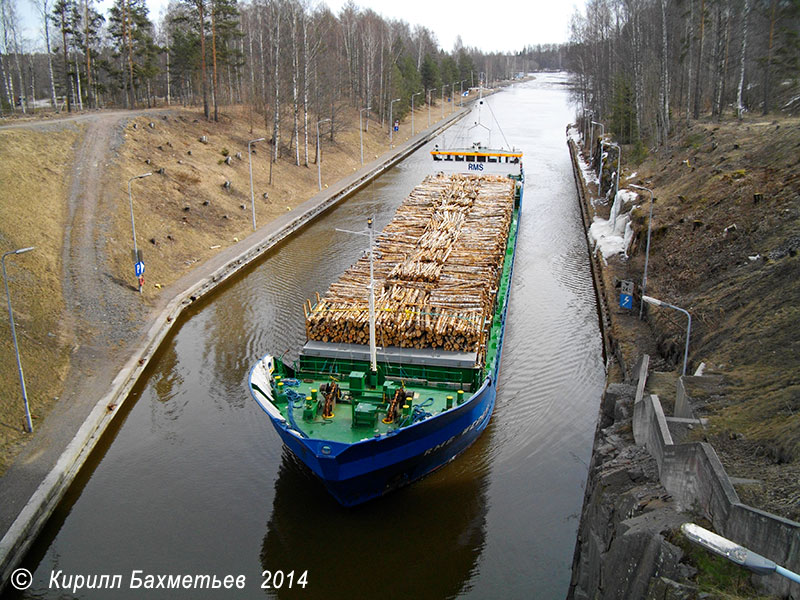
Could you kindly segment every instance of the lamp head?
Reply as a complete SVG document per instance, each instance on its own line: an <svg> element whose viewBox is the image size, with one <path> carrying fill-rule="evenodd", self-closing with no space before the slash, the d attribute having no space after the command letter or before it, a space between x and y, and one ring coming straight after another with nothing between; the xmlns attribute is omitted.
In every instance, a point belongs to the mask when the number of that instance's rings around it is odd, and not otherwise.
<svg viewBox="0 0 800 600"><path fill-rule="evenodd" d="M760 575L770 574L776 571L777 565L772 561L747 549L734 542L692 523L684 523L681 527L682 532L691 541L723 557Z"/></svg>

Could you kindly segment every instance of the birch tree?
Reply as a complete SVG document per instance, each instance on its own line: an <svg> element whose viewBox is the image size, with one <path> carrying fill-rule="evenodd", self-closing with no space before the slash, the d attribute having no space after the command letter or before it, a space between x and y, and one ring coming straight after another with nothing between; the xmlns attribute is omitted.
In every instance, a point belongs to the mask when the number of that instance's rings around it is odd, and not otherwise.
<svg viewBox="0 0 800 600"><path fill-rule="evenodd" d="M57 109L57 102L55 88L55 82L53 66L53 58L50 40L50 26L51 0L31 0L31 4L33 5L42 21L42 33L45 43L48 65L48 70L50 89L50 98L52 109Z"/></svg>
<svg viewBox="0 0 800 600"><path fill-rule="evenodd" d="M740 57L739 79L737 91L737 117L741 122L745 108L743 102L743 93L745 70L745 63L747 43L748 23L750 12L750 0L745 0L744 12L741 33L742 37Z"/></svg>

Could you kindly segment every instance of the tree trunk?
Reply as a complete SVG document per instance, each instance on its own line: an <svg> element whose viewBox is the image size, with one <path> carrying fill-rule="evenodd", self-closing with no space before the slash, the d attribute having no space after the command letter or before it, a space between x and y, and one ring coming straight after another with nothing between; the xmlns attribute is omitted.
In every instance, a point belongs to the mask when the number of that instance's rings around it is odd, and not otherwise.
<svg viewBox="0 0 800 600"><path fill-rule="evenodd" d="M212 71L213 75L212 86L212 92L214 108L214 121L218 123L218 77L217 64L216 41L216 4L215 0L211 0L211 23L212 45Z"/></svg>
<svg viewBox="0 0 800 600"><path fill-rule="evenodd" d="M171 99L170 76L170 56L169 43L166 50L166 102L167 106L171 106Z"/></svg>
<svg viewBox="0 0 800 600"><path fill-rule="evenodd" d="M27 112L28 94L24 81L22 68L20 59L21 49L18 41L16 29L17 29L16 16L12 13L5 25L11 32L14 51L15 64L21 98L21 108L24 115Z"/></svg>
<svg viewBox="0 0 800 600"><path fill-rule="evenodd" d="M85 41L86 64L87 82L87 106L91 109L92 100L93 96L92 91L92 79L91 70L92 64L91 60L90 39L88 4L88 0L84 0ZM96 99L95 101L95 108L96 106Z"/></svg>
<svg viewBox="0 0 800 600"><path fill-rule="evenodd" d="M717 66L716 64L717 75L715 79L715 93L712 113L718 120L722 118L725 82L725 77L727 70L727 56L730 21L730 5L726 2L724 8L719 8L718 19L719 23L718 27L717 52Z"/></svg>
<svg viewBox="0 0 800 600"><path fill-rule="evenodd" d="M308 19L304 13L302 22L303 32L303 121L304 143L304 166L309 167L309 151L308 128L308 121L309 83L308 74L309 60L308 37Z"/></svg>
<svg viewBox="0 0 800 600"><path fill-rule="evenodd" d="M300 166L299 133L299 99L298 80L299 76L298 51L297 28L297 15L293 10L291 29L291 35L293 47L292 52L292 90L293 112L293 138L295 154L295 162L296 166Z"/></svg>
<svg viewBox="0 0 800 600"><path fill-rule="evenodd" d="M71 102L69 90L69 68L68 57L67 34L66 36L67 29L65 7L61 12L62 49L63 51L63 73L65 89L65 94L68 114L71 111Z"/></svg>
<svg viewBox="0 0 800 600"><path fill-rule="evenodd" d="M694 119L698 119L700 110L701 101L702 71L702 66L704 42L705 10L705 0L701 0L700 15L700 28L698 44L697 69L697 73L695 79L695 88L693 114Z"/></svg>
<svg viewBox="0 0 800 600"><path fill-rule="evenodd" d="M201 74L203 95L204 117L209 121L210 114L208 98L207 66L206 63L205 38L205 31L204 24L205 20L204 7L205 0L196 0L196 4L199 14L199 28L201 51Z"/></svg>
<svg viewBox="0 0 800 600"><path fill-rule="evenodd" d="M690 8L687 25L687 41L688 49L687 54L688 58L686 82L687 83L686 92L686 121L689 122L692 103L692 75L693 71L692 64L693 51L694 29L694 0L690 0Z"/></svg>
<svg viewBox="0 0 800 600"><path fill-rule="evenodd" d="M130 102L130 107L135 109L136 103L135 82L134 78L133 57L132 25L129 23L127 27L128 47L128 57L129 79L130 84L129 89L131 97ZM124 18L128 18L130 14L129 6L127 11ZM123 2L123 6L127 5L129 1L125 0Z"/></svg>
<svg viewBox="0 0 800 600"><path fill-rule="evenodd" d="M83 111L82 87L81 84L79 66L77 52L75 58L75 76L76 84L77 100L78 110Z"/></svg>
<svg viewBox="0 0 800 600"><path fill-rule="evenodd" d="M11 109L12 113L15 112L15 106L13 88L13 82L10 75L6 70L4 63L2 59L2 55L0 55L0 72L6 92L7 100Z"/></svg>
<svg viewBox="0 0 800 600"><path fill-rule="evenodd" d="M275 20L274 49L274 63L273 67L274 79L273 136L273 156L272 161L277 162L279 155L280 132L279 77L280 39L280 8L278 8L278 13ZM270 174L270 185L273 183L271 173Z"/></svg>
<svg viewBox="0 0 800 600"><path fill-rule="evenodd" d="M660 85L659 106L662 136L662 144L666 146L670 130L669 103L670 87L669 82L668 59L668 41L667 32L666 9L667 0L661 0L662 41Z"/></svg>
<svg viewBox="0 0 800 600"><path fill-rule="evenodd" d="M740 70L737 97L737 117L741 122L744 111L743 98L744 77L745 67L746 48L748 25L748 20L750 12L750 0L745 0L745 5L742 28L742 41L740 61Z"/></svg>
<svg viewBox="0 0 800 600"><path fill-rule="evenodd" d="M777 0L772 0L770 14L770 25L768 41L767 61L764 70L764 82L763 86L764 90L763 99L763 115L767 115L769 111L770 97L771 92L770 87L770 75L772 56L774 37L774 31Z"/></svg>

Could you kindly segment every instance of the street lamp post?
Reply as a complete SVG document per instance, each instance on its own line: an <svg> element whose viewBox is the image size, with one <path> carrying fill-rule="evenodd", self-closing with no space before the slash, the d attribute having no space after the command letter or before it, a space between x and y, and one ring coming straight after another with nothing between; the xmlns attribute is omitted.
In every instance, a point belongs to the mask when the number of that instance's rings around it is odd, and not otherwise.
<svg viewBox="0 0 800 600"><path fill-rule="evenodd" d="M364 165L363 148L363 133L362 116L364 111L368 111L372 108L369 106L360 110L359 115L360 122L359 120L360 128L359 126L360 136L360 144L361 164Z"/></svg>
<svg viewBox="0 0 800 600"><path fill-rule="evenodd" d="M585 140L586 142L586 133L593 127L590 122L591 121L590 116L594 117L594 111L590 109L584 107L583 110L582 128L583 134L583 143L586 148ZM591 148L588 149L591 150Z"/></svg>
<svg viewBox="0 0 800 600"><path fill-rule="evenodd" d="M451 102L452 106L451 108L451 112L452 114L455 110L455 101L454 96L455 90L455 86L457 82L453 82L453 84L451 84Z"/></svg>
<svg viewBox="0 0 800 600"><path fill-rule="evenodd" d="M135 224L132 200L131 186L132 180L148 177L152 175L150 171L130 178L128 182L128 189L131 219L133 243L133 257L138 283L138 287L140 294L142 293L143 283L144 264L140 257L136 241Z"/></svg>
<svg viewBox="0 0 800 600"><path fill-rule="evenodd" d="M590 145L590 153L593 153L593 138L594 126L598 124L601 128L601 133L600 137L602 138L604 134L604 124L592 120L591 122L592 128L591 126Z"/></svg>
<svg viewBox="0 0 800 600"><path fill-rule="evenodd" d="M319 129L319 124L332 120L328 118L316 122L316 132L317 154L318 176L318 188L320 192L322 190L321 179L321 151Z"/></svg>
<svg viewBox="0 0 800 600"><path fill-rule="evenodd" d="M16 255L28 252L34 249L34 247L27 247L4 253L0 262L2 262L2 269L9 314L10 324L18 369L18 373L21 387L26 419L27 431L32 434L33 431L32 423L27 395L16 335L7 277L5 263L6 257L10 255Z"/></svg>
<svg viewBox="0 0 800 600"><path fill-rule="evenodd" d="M463 107L463 96L464 98L463 91L463 85L466 81L466 79L460 82L460 106Z"/></svg>
<svg viewBox="0 0 800 600"><path fill-rule="evenodd" d="M414 116L414 97L423 93L421 92L417 92L412 94L411 99L411 106L412 128L412 137L413 137L415 133Z"/></svg>
<svg viewBox="0 0 800 600"><path fill-rule="evenodd" d="M392 146L394 126L393 116L393 104L401 100L398 98L390 101L390 117L389 121L390 127L390 147Z"/></svg>
<svg viewBox="0 0 800 600"><path fill-rule="evenodd" d="M254 200L253 179L252 170L251 147L252 144L258 142L266 140L262 137L248 142L249 175L250 177L251 204L252 212L252 222L253 230L256 231L256 220Z"/></svg>
<svg viewBox="0 0 800 600"><path fill-rule="evenodd" d="M725 538L692 523L684 523L681 527L682 532L691 541L749 570L758 575L767 575L775 573L800 584L800 574L793 572L754 552Z"/></svg>
<svg viewBox="0 0 800 600"><path fill-rule="evenodd" d="M643 294L642 301L659 307L664 306L675 310L681 312L686 315L688 319L686 337L682 375L685 376L686 372L688 357L688 353L691 330L691 321L692 323L691 315L687 310L649 296Z"/></svg>
<svg viewBox="0 0 800 600"><path fill-rule="evenodd" d="M432 97L431 92L435 92L436 88L432 88L427 91L428 93L428 127L432 126L431 125L431 115Z"/></svg>
<svg viewBox="0 0 800 600"><path fill-rule="evenodd" d="M653 213L653 204L654 202L652 190L643 186L639 186L631 183L629 187L642 191L647 191L650 196L650 206L648 223L648 227L646 247L646 253L644 269L641 287L641 294L645 296L646 288L647 278L651 237L651 229ZM644 303L640 303L640 311L639 318L642 319L643 315L643 307Z"/></svg>
<svg viewBox="0 0 800 600"><path fill-rule="evenodd" d="M442 90L441 109L441 117L443 120L444 116L444 93L445 89L448 85L446 84L442 86Z"/></svg>

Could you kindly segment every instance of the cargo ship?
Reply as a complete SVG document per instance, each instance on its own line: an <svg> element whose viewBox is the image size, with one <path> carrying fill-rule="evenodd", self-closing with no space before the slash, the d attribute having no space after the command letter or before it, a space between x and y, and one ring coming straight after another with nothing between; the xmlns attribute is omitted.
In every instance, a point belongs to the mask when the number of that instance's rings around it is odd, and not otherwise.
<svg viewBox="0 0 800 600"><path fill-rule="evenodd" d="M267 415L286 446L321 480L331 495L343 505L352 506L374 499L423 477L454 459L471 445L488 425L494 408L519 225L523 191L522 151L491 149L478 143L466 148L441 150L437 147L431 152L434 171L408 195L382 233L375 232L370 218L364 231L343 233L368 237L368 251L320 296L304 303L307 342L291 365L271 353L258 360L249 374L250 393Z"/></svg>

